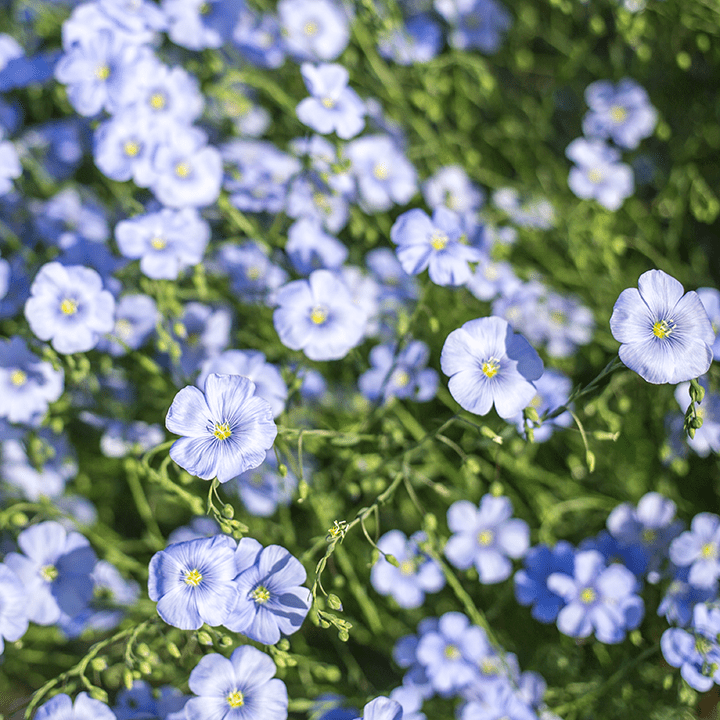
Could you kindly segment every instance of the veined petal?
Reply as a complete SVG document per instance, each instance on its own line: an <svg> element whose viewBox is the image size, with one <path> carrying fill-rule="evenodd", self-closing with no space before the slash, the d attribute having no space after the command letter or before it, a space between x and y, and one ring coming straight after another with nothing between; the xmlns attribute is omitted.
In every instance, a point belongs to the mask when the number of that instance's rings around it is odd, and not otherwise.
<svg viewBox="0 0 720 720"><path fill-rule="evenodd" d="M212 416L204 395L199 389L193 386L187 386L179 391L175 397L167 414L166 421L166 428L175 434L193 437L208 436L208 425L212 423Z"/></svg>
<svg viewBox="0 0 720 720"><path fill-rule="evenodd" d="M666 317L673 309L684 294L684 288L680 282L661 270L651 270L642 274L638 280L638 289L643 301L648 307L652 314L656 314L660 317Z"/></svg>

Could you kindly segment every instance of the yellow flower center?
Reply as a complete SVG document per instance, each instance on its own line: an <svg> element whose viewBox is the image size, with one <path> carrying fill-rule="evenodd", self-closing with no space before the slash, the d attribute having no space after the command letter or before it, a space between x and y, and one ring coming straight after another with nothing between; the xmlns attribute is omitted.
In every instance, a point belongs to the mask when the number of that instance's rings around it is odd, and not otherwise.
<svg viewBox="0 0 720 720"><path fill-rule="evenodd" d="M675 325L673 320L660 320L655 322L652 328L652 331L655 336L661 339L665 339L667 337L673 332Z"/></svg>
<svg viewBox="0 0 720 720"><path fill-rule="evenodd" d="M149 102L151 107L155 110L160 110L165 108L166 102L166 98L164 94L158 92L151 95Z"/></svg>
<svg viewBox="0 0 720 720"><path fill-rule="evenodd" d="M63 314L68 315L74 315L77 311L77 303L74 299L66 298L62 302L60 308Z"/></svg>
<svg viewBox="0 0 720 720"><path fill-rule="evenodd" d="M115 329L116 334L122 338L126 338L130 336L132 332L132 323L128 319L122 318L116 322Z"/></svg>
<svg viewBox="0 0 720 720"><path fill-rule="evenodd" d="M611 119L617 124L621 124L625 120L627 116L627 112L625 108L619 105L615 105L611 107L610 112Z"/></svg>
<svg viewBox="0 0 720 720"><path fill-rule="evenodd" d="M164 249L167 245L166 241L163 237L156 236L151 239L150 243L153 249L160 250Z"/></svg>
<svg viewBox="0 0 720 720"><path fill-rule="evenodd" d="M486 657L481 663L481 672L485 675L493 675L497 674L498 670L497 664L492 660Z"/></svg>
<svg viewBox="0 0 720 720"><path fill-rule="evenodd" d="M701 557L704 559L709 559L717 557L717 546L713 543L707 543L702 547L701 552Z"/></svg>
<svg viewBox="0 0 720 720"><path fill-rule="evenodd" d="M107 80L110 74L110 68L106 65L101 65L96 68L95 75L97 79L102 81Z"/></svg>
<svg viewBox="0 0 720 720"><path fill-rule="evenodd" d="M305 23L303 30L307 36L314 36L318 31L318 24L313 21L309 21Z"/></svg>
<svg viewBox="0 0 720 720"><path fill-rule="evenodd" d="M497 279L499 275L499 271L497 267L493 264L489 264L485 266L483 273L486 279L490 281L493 281Z"/></svg>
<svg viewBox="0 0 720 720"><path fill-rule="evenodd" d="M484 362L483 361L481 368L484 375L489 378L493 378L498 372L500 368L500 362L495 358L491 358Z"/></svg>
<svg viewBox="0 0 720 720"><path fill-rule="evenodd" d="M236 708L240 707L244 705L244 698L242 692L236 690L228 695L226 699L231 708Z"/></svg>
<svg viewBox="0 0 720 720"><path fill-rule="evenodd" d="M44 566L40 569L40 573L43 579L48 582L53 582L58 576L58 570L54 565L50 564Z"/></svg>
<svg viewBox="0 0 720 720"><path fill-rule="evenodd" d="M530 402L530 406L531 406L537 409L542 405L542 399L540 395L536 394Z"/></svg>
<svg viewBox="0 0 720 720"><path fill-rule="evenodd" d="M444 249L449 241L449 239L447 235L441 231L435 230L432 234L430 239L432 247L436 250L439 251Z"/></svg>
<svg viewBox="0 0 720 720"><path fill-rule="evenodd" d="M228 439L232 434L228 421L223 423L215 423L213 433L214 437L222 441Z"/></svg>
<svg viewBox="0 0 720 720"><path fill-rule="evenodd" d="M313 308L310 316L313 323L317 325L321 325L327 320L328 312L326 308L322 306L317 306Z"/></svg>
<svg viewBox="0 0 720 720"><path fill-rule="evenodd" d="M246 274L247 278L251 280L257 280L261 275L261 271L259 267L255 266L252 266L247 269Z"/></svg>
<svg viewBox="0 0 720 720"><path fill-rule="evenodd" d="M175 169L176 175L181 178L187 178L190 174L191 170L190 165L186 162L178 163Z"/></svg>
<svg viewBox="0 0 720 720"><path fill-rule="evenodd" d="M201 15L205 15L209 13L211 9L210 4L206 2L205 2L201 4L199 8L199 12Z"/></svg>
<svg viewBox="0 0 720 720"><path fill-rule="evenodd" d="M406 560L401 563L399 567L401 574L408 576L414 574L415 569L415 565L413 561L409 560Z"/></svg>
<svg viewBox="0 0 720 720"><path fill-rule="evenodd" d="M567 324L567 316L563 312L559 311L553 311L550 315L552 322L558 325L562 326Z"/></svg>
<svg viewBox="0 0 720 720"><path fill-rule="evenodd" d="M375 177L379 180L384 180L388 178L389 172L387 165L382 161L374 166L373 173Z"/></svg>
<svg viewBox="0 0 720 720"><path fill-rule="evenodd" d="M596 597L596 593L594 589L590 587L586 587L580 594L580 598L582 602L586 604L590 604L595 601Z"/></svg>
<svg viewBox="0 0 720 720"><path fill-rule="evenodd" d="M124 144L124 150L125 154L129 157L135 157L139 153L140 149L140 145L136 142L132 141L129 141Z"/></svg>
<svg viewBox="0 0 720 720"><path fill-rule="evenodd" d="M485 529L479 532L477 536L477 540L479 545L484 546L489 546L493 541L494 537L494 533L490 530Z"/></svg>
<svg viewBox="0 0 720 720"><path fill-rule="evenodd" d="M711 642L706 638L702 636L698 635L695 639L695 647L698 652L702 655L706 655L710 650L712 646Z"/></svg>
<svg viewBox="0 0 720 720"><path fill-rule="evenodd" d="M587 174L588 179L594 184L599 184L603 178L603 174L601 170L597 168L592 168L594 169L589 170Z"/></svg>
<svg viewBox="0 0 720 720"><path fill-rule="evenodd" d="M313 201L316 206L325 208L329 206L329 202L327 196L320 192L315 192L313 195Z"/></svg>
<svg viewBox="0 0 720 720"><path fill-rule="evenodd" d="M197 569L185 571L184 582L188 585L192 585L190 586L197 587L201 583L203 576Z"/></svg>
<svg viewBox="0 0 720 720"><path fill-rule="evenodd" d="M450 644L445 647L444 653L446 658L453 660L458 659L461 655L460 650L454 645Z"/></svg>
<svg viewBox="0 0 720 720"><path fill-rule="evenodd" d="M656 531L649 529L645 529L642 533L642 542L647 545L649 545L656 541L657 535Z"/></svg>
<svg viewBox="0 0 720 720"><path fill-rule="evenodd" d="M335 101L328 97L324 97L321 101L321 102L324 107L328 109L332 109L335 105Z"/></svg>
<svg viewBox="0 0 720 720"><path fill-rule="evenodd" d="M11 373L10 378L12 384L16 386L21 386L25 383L27 379L27 374L23 371L18 369Z"/></svg>
<svg viewBox="0 0 720 720"><path fill-rule="evenodd" d="M254 601L258 604L263 604L269 601L270 597L270 592L266 587L262 586L258 586L252 591L251 596Z"/></svg>
<svg viewBox="0 0 720 720"><path fill-rule="evenodd" d="M406 371L402 370L397 370L394 375L394 380L396 385L400 387L405 387L409 384L410 380L410 376Z"/></svg>

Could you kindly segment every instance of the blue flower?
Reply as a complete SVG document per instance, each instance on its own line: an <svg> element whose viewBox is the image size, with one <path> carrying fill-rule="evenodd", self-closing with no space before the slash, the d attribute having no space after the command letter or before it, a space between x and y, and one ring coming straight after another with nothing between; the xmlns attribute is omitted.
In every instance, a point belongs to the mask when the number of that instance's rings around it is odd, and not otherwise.
<svg viewBox="0 0 720 720"><path fill-rule="evenodd" d="M640 276L637 289L631 288L623 290L615 304L609 325L614 338L620 343L619 356L623 363L647 381L654 384L671 383L675 384L695 378L707 372L713 360L712 347L715 337L710 321L697 293L693 292L684 293L684 288L678 281L660 270L650 270Z"/></svg>
<svg viewBox="0 0 720 720"><path fill-rule="evenodd" d="M347 258L348 250L345 245L336 238L324 232L318 219L303 217L292 224L288 231L288 240L284 249L297 272L302 275L307 275L316 269L323 268L335 270L341 267Z"/></svg>
<svg viewBox="0 0 720 720"><path fill-rule="evenodd" d="M201 50L207 48L219 48L229 39L239 16L240 5L234 0L163 0L162 7L167 16L169 25L168 34L172 42L192 50Z"/></svg>
<svg viewBox="0 0 720 720"><path fill-rule="evenodd" d="M717 595L715 585L703 588L692 585L688 582L690 567L687 566L675 569L675 576L668 587L658 608L657 615L665 617L669 624L687 626L691 621L694 606L698 603L713 601Z"/></svg>
<svg viewBox="0 0 720 720"><path fill-rule="evenodd" d="M504 6L495 0L434 0L435 7L451 26L449 42L452 47L460 49L476 48L486 54L493 54L499 50L502 40L502 33L508 30L512 23L512 18Z"/></svg>
<svg viewBox="0 0 720 720"><path fill-rule="evenodd" d="M92 596L93 586L91 575L96 562L96 557L86 538L77 532L67 532L63 526L54 521L47 521L23 530L18 537L18 545L24 554L9 552L4 561L24 583L27 599L26 608L29 620L42 625L51 625L58 621L62 612L72 616L85 608Z"/></svg>
<svg viewBox="0 0 720 720"><path fill-rule="evenodd" d="M507 321L498 317L486 317L466 322L461 328L450 333L444 344L441 356L441 367L443 372L450 377L449 390L453 397L464 409L479 415L486 415L494 404L498 415L506 420L512 418L530 403L536 392L533 382L542 375L543 365L537 353L522 335L513 333Z"/></svg>
<svg viewBox="0 0 720 720"><path fill-rule="evenodd" d="M419 549L418 544L426 539L424 532L417 532L409 539L399 530L391 530L383 535L378 541L378 546L382 553L393 555L399 563L399 567L389 563L382 554L373 566L370 579L375 590L383 595L391 595L401 608L415 608L422 605L426 592L437 592L445 586L445 579L441 569L437 563Z"/></svg>
<svg viewBox="0 0 720 720"><path fill-rule="evenodd" d="M720 684L720 647L717 642L720 631L720 609L702 603L695 606L693 612L692 633L679 628L671 628L665 631L661 638L661 650L667 662L674 667L680 667L682 676L690 686L701 692L709 691L714 683Z"/></svg>
<svg viewBox="0 0 720 720"><path fill-rule="evenodd" d="M270 657L252 646L243 646L234 650L229 659L215 653L202 657L189 676L189 689L197 696L188 700L185 706L185 716L186 720L252 720L286 720L288 705L287 689L282 680L273 677L277 669Z"/></svg>
<svg viewBox="0 0 720 720"><path fill-rule="evenodd" d="M644 602L636 593L638 582L632 572L622 565L613 564L606 568L605 558L594 549L576 553L573 577L564 572L554 572L547 579L548 588L562 598L566 603L557 616L558 630L571 637L587 638L594 630L597 640L604 643L620 643L628 630L635 629L640 623L644 614Z"/></svg>
<svg viewBox="0 0 720 720"><path fill-rule="evenodd" d="M711 322L712 328L716 336L713 346L713 352L716 357L720 359L720 337L716 334L720 328L720 292L715 288L707 287L697 288L697 293L706 311Z"/></svg>
<svg viewBox="0 0 720 720"><path fill-rule="evenodd" d="M670 560L679 567L690 567L688 579L691 584L700 588L713 588L720 575L720 517L712 513L704 512L696 515L691 522L691 529L684 532L673 540L670 546L669 553Z"/></svg>
<svg viewBox="0 0 720 720"><path fill-rule="evenodd" d="M620 207L625 199L634 193L634 180L632 168L628 165L619 162L620 154L618 150L607 145L601 140L587 140L583 138L577 138L566 147L565 155L578 165L570 170L568 185L575 195L583 199L595 199L607 209L614 211Z"/></svg>
<svg viewBox="0 0 720 720"><path fill-rule="evenodd" d="M135 680L131 689L122 689L117 696L116 705L112 708L118 720L144 720L148 718L158 718L158 720L185 720L184 707L190 696L184 695L177 689L167 685L160 688L160 696L156 698L151 687L144 680Z"/></svg>
<svg viewBox="0 0 720 720"><path fill-rule="evenodd" d="M226 273L230 276L231 289L244 303L262 303L270 293L284 284L287 280L287 273L268 258L267 254L256 241L251 240L240 244L226 244L219 249L216 263L218 273Z"/></svg>
<svg viewBox="0 0 720 720"><path fill-rule="evenodd" d="M399 702L385 697L378 697L366 704L361 716L355 720L402 720L403 716L403 709Z"/></svg>
<svg viewBox="0 0 720 720"><path fill-rule="evenodd" d="M115 301L111 293L104 289L100 275L90 268L78 265L64 266L57 261L42 265L31 286L31 297L25 302L25 316L34 334L43 341L51 340L54 348L59 353L68 354L90 350L96 346L102 333L112 332L114 324Z"/></svg>
<svg viewBox="0 0 720 720"><path fill-rule="evenodd" d="M35 720L116 720L116 716L106 704L91 697L84 691L77 695L74 705L69 695L62 693L55 696L47 702L40 706L34 716Z"/></svg>
<svg viewBox="0 0 720 720"><path fill-rule="evenodd" d="M480 249L474 244L476 237L468 237L468 231L462 217L442 205L435 209L431 220L421 209L414 209L400 215L391 228L391 239L398 246L396 251L403 268L408 274L417 275L427 267L431 281L439 285L459 285L468 281L472 275L468 263L478 261L483 257ZM472 236L477 234L471 230Z"/></svg>
<svg viewBox="0 0 720 720"><path fill-rule="evenodd" d="M407 19L403 26L382 32L378 41L378 51L384 57L392 60L398 64L407 66L417 63L423 63L428 62L436 56L442 47L444 40L442 29L433 17L428 13L421 13Z"/></svg>
<svg viewBox="0 0 720 720"><path fill-rule="evenodd" d="M288 52L298 60L316 61L321 60L333 60L339 56L347 45L350 36L347 10L341 5L330 0L281 0L276 7L282 29L283 40Z"/></svg>
<svg viewBox="0 0 720 720"><path fill-rule="evenodd" d="M155 300L150 296L138 293L132 293L123 296L117 303L114 327L109 337L103 335L98 344L97 348L114 356L124 355L128 349L135 350L141 346L155 330L158 321L160 317Z"/></svg>
<svg viewBox="0 0 720 720"><path fill-rule="evenodd" d="M470 180L465 170L459 165L451 165L442 167L423 183L422 192L428 206L434 210L439 207L443 206L456 213L463 214L476 211L481 207L485 200L484 192Z"/></svg>
<svg viewBox="0 0 720 720"><path fill-rule="evenodd" d="M22 168L16 148L10 141L3 141L3 132L0 126L0 196L4 195L10 191L12 187L12 180L18 178L22 173Z"/></svg>
<svg viewBox="0 0 720 720"><path fill-rule="evenodd" d="M500 582L509 577L512 572L512 564L508 558L520 558L526 553L529 546L529 528L526 522L520 519L511 519L512 505L507 497L497 497L487 494L482 499L478 509L469 501L462 500L455 502L449 509L447 515L448 525L453 534L446 544L444 552L452 564L463 570L475 565L481 583L488 584Z"/></svg>
<svg viewBox="0 0 720 720"><path fill-rule="evenodd" d="M396 354L396 347L392 344L385 344L374 347L370 354L371 368L359 377L358 384L361 392L372 401L382 398L385 403L394 397L422 402L430 400L435 396L438 383L438 374L434 369L426 367L429 356L429 347L421 341L412 340L403 350Z"/></svg>
<svg viewBox="0 0 720 720"><path fill-rule="evenodd" d="M657 121L657 112L650 102L646 91L634 81L625 77L616 87L609 81L597 81L588 86L585 91L585 98L590 110L583 119L583 132L588 137L611 138L618 146L629 149L636 149L640 140L651 135Z"/></svg>
<svg viewBox="0 0 720 720"><path fill-rule="evenodd" d="M301 585L306 579L306 572L300 562L283 547L274 544L264 548L253 538L242 538L235 554L236 575L235 582L238 589L238 603L224 624L229 630L242 633L251 639L267 645L277 643L283 635L290 635L299 629L310 608L312 598L309 590Z"/></svg>
<svg viewBox="0 0 720 720"><path fill-rule="evenodd" d="M333 360L342 358L363 339L367 318L366 313L354 302L349 289L342 279L327 270L320 269L311 273L308 279L290 282L275 293L274 299L278 306L273 315L274 325L282 343L291 350L302 350L310 360Z"/></svg>
<svg viewBox="0 0 720 720"><path fill-rule="evenodd" d="M0 656L4 651L4 640L12 642L19 640L27 631L29 622L27 614L28 596L22 582L12 570L5 564L0 564Z"/></svg>
<svg viewBox="0 0 720 720"><path fill-rule="evenodd" d="M688 444L700 457L707 457L711 452L720 454L720 397L717 393L711 392L706 377L699 378L699 383L706 391L702 401L696 405L696 415L703 420L702 426L695 431L694 437L686 439ZM680 383L675 390L675 398L684 413L690 404L689 383ZM681 436L686 437L684 431Z"/></svg>
<svg viewBox="0 0 720 720"><path fill-rule="evenodd" d="M172 432L184 436L170 447L170 456L176 463L195 476L208 480L217 477L220 483L226 482L245 471L259 466L265 458L265 450L272 446L277 433L270 405L264 400L254 395L255 385L243 376L210 374L205 383L204 393L194 386L186 386L176 396L166 416L166 427Z"/></svg>
<svg viewBox="0 0 720 720"><path fill-rule="evenodd" d="M547 587L547 579L553 572L562 572L568 575L574 574L574 548L567 541L559 541L552 549L544 545L540 545L530 548L524 559L524 569L516 572L514 578L516 599L522 605L532 605L531 616L540 622L547 623L554 622L560 610L565 603L561 597Z"/></svg>
<svg viewBox="0 0 720 720"><path fill-rule="evenodd" d="M235 570L235 541L227 535L220 535L210 538L204 538L173 544L155 554L149 563L148 597L157 603L158 614L168 624L184 630L197 630L205 623L211 626L218 626L225 622L236 604L238 597L237 587L234 582Z"/></svg>
<svg viewBox="0 0 720 720"><path fill-rule="evenodd" d="M21 337L15 335L11 340L0 342L0 395L3 399L0 409L0 417L5 417L9 422L39 425L48 408L49 403L56 401L62 394L64 387L64 374L62 369L54 370L50 362L42 361L28 349L27 345Z"/></svg>
<svg viewBox="0 0 720 720"><path fill-rule="evenodd" d="M333 131L341 138L346 140L356 136L364 127L366 110L363 102L354 90L348 86L349 74L343 65L322 63L316 67L309 63L302 63L301 70L304 82L311 96L301 101L296 108L297 115L301 122L321 134L327 134Z"/></svg>

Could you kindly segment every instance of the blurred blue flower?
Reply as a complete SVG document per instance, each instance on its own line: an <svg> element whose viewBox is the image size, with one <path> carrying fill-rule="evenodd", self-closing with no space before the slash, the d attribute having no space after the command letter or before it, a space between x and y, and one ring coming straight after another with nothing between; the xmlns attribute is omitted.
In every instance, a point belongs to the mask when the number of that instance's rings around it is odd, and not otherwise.
<svg viewBox="0 0 720 720"><path fill-rule="evenodd" d="M122 297L117 301L114 327L109 336L103 336L98 343L97 348L102 351L117 357L125 354L130 350L136 350L141 347L155 330L160 317L155 300L150 296L139 293L130 293Z"/></svg>
<svg viewBox="0 0 720 720"><path fill-rule="evenodd" d="M691 529L682 533L672 541L669 551L670 560L679 567L690 567L688 578L689 583L700 588L708 588L715 587L716 581L720 576L720 517L712 513L704 512L696 515L691 522Z"/></svg>
<svg viewBox="0 0 720 720"><path fill-rule="evenodd" d="M220 528L217 522L214 518L204 515L193 517L188 525L178 527L169 534L168 539L168 545L175 543L185 542L190 540L204 538L212 537L221 533Z"/></svg>
<svg viewBox="0 0 720 720"><path fill-rule="evenodd" d="M331 0L280 0L276 8L281 26L281 32L287 52L299 61L324 61L336 59L347 46L350 34L349 27L349 8L344 7L342 3Z"/></svg>
<svg viewBox="0 0 720 720"><path fill-rule="evenodd" d="M403 716L403 709L399 702L385 697L378 697L366 704L360 717L355 720L402 720Z"/></svg>
<svg viewBox="0 0 720 720"><path fill-rule="evenodd" d="M471 501L461 500L452 504L447 513L448 525L453 534L445 546L444 553L453 565L464 570L474 565L478 572L480 582L484 584L498 583L508 578L512 572L512 564L508 558L522 558L529 548L529 527L526 522L520 519L511 519L513 509L511 502L507 497L495 497L486 493L477 508Z"/></svg>
<svg viewBox="0 0 720 720"><path fill-rule="evenodd" d="M13 423L23 423L35 426L39 424L46 412L49 404L59 399L64 389L64 372L61 367L56 371L50 362L43 361L30 350L24 340L19 336L13 336L10 340L0 341L0 396L2 400L0 407L0 416Z"/></svg>
<svg viewBox="0 0 720 720"><path fill-rule="evenodd" d="M150 685L143 680L135 680L130 689L124 688L117 693L116 704L113 708L117 720L145 720L149 718L157 718L157 720L184 720L184 706L190 696L182 694L178 689L168 685L160 687L157 698Z"/></svg>
<svg viewBox="0 0 720 720"><path fill-rule="evenodd" d="M282 66L285 61L285 54L279 22L276 16L270 13L256 14L249 6L241 9L239 19L233 33L233 41L245 59L250 63L257 66L272 69Z"/></svg>
<svg viewBox="0 0 720 720"><path fill-rule="evenodd" d="M18 178L22 173L22 168L18 153L13 143L9 141L3 140L3 131L0 127L0 196L4 195L10 191L12 187L12 180Z"/></svg>
<svg viewBox="0 0 720 720"><path fill-rule="evenodd" d="M239 16L239 12L242 5L235 0L162 0L162 8L168 20L168 37L176 44L191 50L200 50L208 48L219 48L230 38Z"/></svg>
<svg viewBox="0 0 720 720"><path fill-rule="evenodd" d="M237 604L224 624L230 631L242 633L252 640L268 645L277 643L283 635L287 636L299 630L310 608L312 599L310 591L300 584L305 582L307 575L301 563L284 548L278 545L271 545L263 548L259 542L251 538L244 538L239 542L235 556L236 577L235 582L238 589Z"/></svg>
<svg viewBox="0 0 720 720"><path fill-rule="evenodd" d="M444 344L441 356L441 369L449 378L449 389L453 397L464 409L479 415L487 415L494 403L498 416L509 420L528 405L537 392L532 382L542 375L543 365L537 353L521 335L513 333L507 321L498 317L486 317L466 322L461 328L451 332Z"/></svg>
<svg viewBox="0 0 720 720"><path fill-rule="evenodd" d="M87 539L78 532L68 532L56 521L46 521L23 530L18 537L18 545L24 554L12 552L6 555L5 563L22 580L26 593L26 609L29 620L41 625L50 625L59 621L62 612L72 617L85 608L92 597L93 583L91 576L97 559Z"/></svg>
<svg viewBox="0 0 720 720"><path fill-rule="evenodd" d="M690 566L675 568L674 578L667 589L658 608L657 615L664 616L671 625L687 626L691 621L694 607L697 603L714 601L718 596L715 584L709 587L701 588L693 585L688 582Z"/></svg>
<svg viewBox="0 0 720 720"><path fill-rule="evenodd" d="M460 215L478 210L483 204L485 200L485 194L477 185L470 180L465 170L459 165L449 165L442 167L423 183L422 192L428 206L433 210L442 206Z"/></svg>
<svg viewBox="0 0 720 720"><path fill-rule="evenodd" d="M402 708L402 714L403 720L426 720L426 715L421 712L424 699L422 692L416 687L409 685L403 685L394 689L389 695L390 699L400 704ZM358 717L356 713L353 717Z"/></svg>
<svg viewBox="0 0 720 720"><path fill-rule="evenodd" d="M421 341L412 340L399 353L394 343L375 346L370 353L371 368L360 376L358 383L360 391L369 399L374 401L382 398L384 403L394 397L424 402L432 399L437 391L438 375L434 369L426 367L430 352L428 346Z"/></svg>
<svg viewBox="0 0 720 720"><path fill-rule="evenodd" d="M336 63L323 63L317 66L304 62L301 66L301 72L307 89L311 96L303 100L297 105L296 112L298 119L305 125L322 134L328 134L334 131L342 139L346 140L356 136L364 127L365 105L354 89L348 86L349 74L346 68Z"/></svg>
<svg viewBox="0 0 720 720"><path fill-rule="evenodd" d="M566 156L578 166L571 169L568 179L569 186L575 195L583 199L595 199L608 210L615 211L621 206L624 200L634 193L634 180L632 168L626 164L619 162L620 154L618 150L607 145L602 140L594 139L577 138L568 145L565 152Z"/></svg>
<svg viewBox="0 0 720 720"><path fill-rule="evenodd" d="M314 270L321 268L333 270L340 268L347 258L348 250L346 246L336 238L324 232L319 221L305 217L292 224L288 230L288 239L284 249L298 274L303 275L308 275Z"/></svg>
<svg viewBox="0 0 720 720"><path fill-rule="evenodd" d="M459 720L537 720L537 715L529 705L522 699L509 682L495 683L488 685L484 690L481 700L472 700L464 705L459 715Z"/></svg>
<svg viewBox="0 0 720 720"><path fill-rule="evenodd" d="M712 325L713 333L715 333L715 341L713 344L713 354L720 360L720 336L717 334L720 329L720 292L716 288L708 287L697 288L697 293L707 313Z"/></svg>
<svg viewBox="0 0 720 720"><path fill-rule="evenodd" d="M234 582L235 570L235 541L227 535L218 535L211 538L203 538L169 545L165 550L157 552L151 559L149 567L148 593L150 600L157 602L158 615L168 624L184 630L197 630L206 622L210 627L224 624L238 600L237 586Z"/></svg>
<svg viewBox="0 0 720 720"><path fill-rule="evenodd" d="M64 693L56 695L39 707L35 714L35 720L116 720L116 716L106 704L89 696L84 690L76 696L74 704L70 696Z"/></svg>
<svg viewBox="0 0 720 720"><path fill-rule="evenodd" d="M614 306L609 325L614 338L620 343L619 356L623 363L652 384L678 383L698 377L708 371L713 359L712 346L716 340L710 321L697 293L693 292L684 293L684 288L678 281L660 270L650 270L640 276L637 289L631 288L623 290Z"/></svg>
<svg viewBox="0 0 720 720"><path fill-rule="evenodd" d="M189 675L189 688L197 697L190 698L185 706L185 720L206 720L210 717L217 720L286 720L288 704L287 689L282 680L273 677L277 669L271 658L254 647L247 645L235 649L229 659L215 653L203 656Z"/></svg>
<svg viewBox="0 0 720 720"><path fill-rule="evenodd" d="M547 579L553 572L561 572L570 575L574 574L574 549L570 543L560 540L552 549L545 545L534 546L529 549L524 558L524 569L517 571L514 576L515 596L518 602L525 606L532 605L531 615L534 619L544 623L550 623L555 621L560 610L566 602L560 596L547 587Z"/></svg>
<svg viewBox="0 0 720 720"><path fill-rule="evenodd" d="M424 532L416 532L409 539L399 530L391 530L383 535L376 544L382 553L372 568L370 579L375 590L383 595L391 595L401 608L415 608L422 605L426 592L437 592L445 586L445 578L439 565L435 561L420 550L418 544L427 539ZM400 565L398 567L390 563L384 558L385 553L394 556Z"/></svg>
<svg viewBox="0 0 720 720"><path fill-rule="evenodd" d="M585 89L585 98L590 110L583 119L583 133L589 137L610 138L620 147L634 149L638 147L640 140L652 134L657 121L657 112L650 102L646 90L630 78L624 78L617 85L605 80L593 82Z"/></svg>
<svg viewBox="0 0 720 720"><path fill-rule="evenodd" d="M717 639L720 634L720 609L701 602L693 608L692 633L680 628L670 628L663 633L660 644L664 658L672 667L680 667L682 677L693 688L701 692L709 691L714 684L720 684L720 646Z"/></svg>
<svg viewBox="0 0 720 720"><path fill-rule="evenodd" d="M433 59L441 50L444 40L442 29L436 20L428 12L409 17L400 27L388 31L382 32L378 40L378 51L384 57L400 65L408 66L417 63L426 63Z"/></svg>
<svg viewBox="0 0 720 720"><path fill-rule="evenodd" d="M195 476L208 480L216 477L222 484L245 471L259 466L265 458L265 450L272 446L277 433L270 405L264 400L254 395L255 384L243 376L210 374L205 382L204 393L194 386L188 386L179 391L167 413L166 422L167 430L185 436L176 441L170 449L170 456L176 463Z"/></svg>
<svg viewBox="0 0 720 720"><path fill-rule="evenodd" d="M333 177L327 177L327 181L314 170L297 176L293 179L287 192L286 203L286 211L289 217L314 220L317 224L321 224L331 233L338 233L347 223L349 216L349 202L347 197L338 187L338 183L332 184Z"/></svg>
<svg viewBox="0 0 720 720"><path fill-rule="evenodd" d="M243 303L263 303L273 291L277 289L287 281L287 274L279 265L274 264L257 241L249 240L240 244L227 244L220 247L217 257L213 264L219 273L227 273L230 278L231 288Z"/></svg>
<svg viewBox="0 0 720 720"><path fill-rule="evenodd" d="M607 520L607 528L615 539L624 545L637 548L641 551L645 558L646 572L650 582L655 583L660 580L660 571L667 556L670 544L683 530L684 522L675 519L676 506L673 501L656 492L648 492L640 499L636 508L628 503L623 503L614 508Z"/></svg>
<svg viewBox="0 0 720 720"><path fill-rule="evenodd" d="M451 46L460 50L475 48L486 54L494 54L499 50L503 37L502 33L508 30L512 24L512 18L503 5L495 0L435 0L434 4L436 9L451 26L449 41Z"/></svg>
<svg viewBox="0 0 720 720"><path fill-rule="evenodd" d="M389 135L367 135L352 141L347 145L346 153L352 164L352 171L357 180L360 197L360 205L366 212L387 211L395 204L404 205L417 193L417 171Z"/></svg>
<svg viewBox="0 0 720 720"><path fill-rule="evenodd" d="M622 565L613 564L606 568L605 559L597 550L579 551L575 556L573 576L565 572L554 572L547 579L548 588L564 599L565 605L558 614L557 625L561 632L571 637L582 638L587 637L594 631L597 639L604 643L620 643L628 631L637 628L644 616L644 604L642 598L636 594L638 582L632 572Z"/></svg>
<svg viewBox="0 0 720 720"><path fill-rule="evenodd" d="M342 358L363 339L368 315L354 302L347 286L341 278L327 270L322 269L312 272L308 279L290 282L275 293L274 300L277 305L273 317L274 325L282 343L291 350L302 350L310 360L334 360Z"/></svg>
<svg viewBox="0 0 720 720"><path fill-rule="evenodd" d="M400 215L391 228L391 239L398 246L396 251L402 267L408 274L417 275L427 267L431 281L439 285L460 285L470 280L471 272L468 263L480 261L482 254L477 244L478 236L475 228L468 228L462 217L443 206L439 206L433 213L432 219L422 210L414 209Z"/></svg>
<svg viewBox="0 0 720 720"><path fill-rule="evenodd" d="M479 299L485 301L493 300L499 295L505 297L511 297L515 291L522 286L522 281L516 276L510 263L502 261L496 262L491 260L487 255L482 255L470 277L465 284L472 294Z"/></svg>
<svg viewBox="0 0 720 720"><path fill-rule="evenodd" d="M120 252L126 257L132 259L140 259L140 269L147 276L154 279L176 279L181 271L190 266L196 265L201 262L210 237L210 228L208 224L194 208L187 207L179 210L164 208L157 212L146 213L119 222L115 228L115 236Z"/></svg>
<svg viewBox="0 0 720 720"><path fill-rule="evenodd" d="M41 267L30 288L31 296L25 303L25 316L33 332L39 339L52 342L53 348L59 353L68 354L90 350L96 346L101 334L113 331L115 304L112 294L103 288L102 279L96 271L80 265L64 266L57 262L50 262Z"/></svg>
<svg viewBox="0 0 720 720"><path fill-rule="evenodd" d="M27 631L29 623L27 613L28 598L26 590L20 578L5 564L0 564L0 656L4 652L4 640L12 642L19 640Z"/></svg>

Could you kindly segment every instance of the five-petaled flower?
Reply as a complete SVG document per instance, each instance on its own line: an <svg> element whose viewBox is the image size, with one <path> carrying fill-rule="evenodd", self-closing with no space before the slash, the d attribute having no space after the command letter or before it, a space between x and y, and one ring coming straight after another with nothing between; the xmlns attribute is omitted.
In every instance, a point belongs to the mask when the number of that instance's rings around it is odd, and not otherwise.
<svg viewBox="0 0 720 720"><path fill-rule="evenodd" d="M686 293L680 282L660 270L650 270L640 276L637 287L623 290L615 304L610 321L610 327L614 338L621 343L619 356L623 363L647 381L654 384L670 383L675 384L695 378L707 372L713 360L712 346L716 338L710 321L698 294L693 291Z"/></svg>
<svg viewBox="0 0 720 720"><path fill-rule="evenodd" d="M271 447L277 434L271 407L268 402L254 395L255 385L247 377L236 375L222 375L211 373L205 382L204 394L194 386L186 386L176 395L166 417L166 426L170 431L184 436L175 442L170 449L170 456L176 463L195 476L208 480L216 477L222 484L246 471L258 467L265 459L265 451Z"/></svg>

